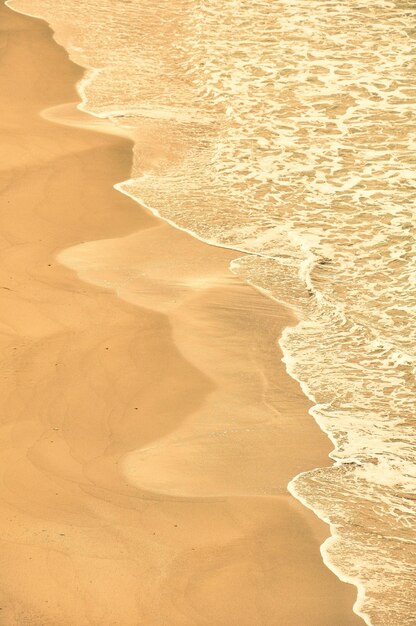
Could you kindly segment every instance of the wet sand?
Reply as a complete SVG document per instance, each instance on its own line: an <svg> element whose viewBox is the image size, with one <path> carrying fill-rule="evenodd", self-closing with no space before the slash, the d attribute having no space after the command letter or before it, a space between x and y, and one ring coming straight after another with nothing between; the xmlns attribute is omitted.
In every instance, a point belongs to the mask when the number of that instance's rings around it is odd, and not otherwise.
<svg viewBox="0 0 416 626"><path fill-rule="evenodd" d="M298 472L328 463L330 444L307 413L309 406L296 383L286 374L275 342L282 328L293 322L289 312L234 278L227 269L234 253L205 245L161 222L111 186L129 176L132 146L127 139L42 119L40 111L78 100L74 85L83 73L56 43L46 24L0 7L1 207L0 325L1 481L1 623L10 626L87 626L234 625L347 626L364 623L351 612L356 589L340 582L323 564L318 550L329 529L287 493L287 482ZM79 113L80 124L89 125L90 117Z"/></svg>

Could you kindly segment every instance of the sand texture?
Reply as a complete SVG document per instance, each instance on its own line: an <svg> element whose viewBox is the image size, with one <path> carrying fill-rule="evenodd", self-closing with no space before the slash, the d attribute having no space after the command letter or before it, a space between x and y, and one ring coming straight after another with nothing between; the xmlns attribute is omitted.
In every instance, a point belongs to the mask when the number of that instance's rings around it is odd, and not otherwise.
<svg viewBox="0 0 416 626"><path fill-rule="evenodd" d="M94 120L64 104L78 101L74 85L83 73L54 41L47 24L0 7L1 208L0 323L1 488L0 623L9 626L238 626L351 626L363 622L351 612L356 589L340 582L324 565L318 549L329 529L287 493L287 482L300 471L328 463L329 442L307 413L309 406L296 383L285 372L276 343L282 328L293 322L289 312L236 279L227 269L234 253L206 245L161 222L112 187L129 176L132 145L127 139L89 129ZM39 114L46 109L56 118L57 124Z"/></svg>

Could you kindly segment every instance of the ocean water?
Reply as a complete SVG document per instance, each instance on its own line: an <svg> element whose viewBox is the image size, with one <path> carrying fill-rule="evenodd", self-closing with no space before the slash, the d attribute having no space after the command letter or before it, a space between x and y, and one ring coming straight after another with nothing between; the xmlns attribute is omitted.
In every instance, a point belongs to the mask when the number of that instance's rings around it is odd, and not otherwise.
<svg viewBox="0 0 416 626"><path fill-rule="evenodd" d="M338 576L359 588L355 611L373 626L409 626L416 623L416 521L415 382L416 344L416 213L416 5L414 0L65 0L10 0L11 8L47 19L74 61L91 69L79 86L83 109L129 130L136 139L132 177L117 188L144 203L156 214L205 241L237 250L230 270L295 311L300 322L280 339L287 368L314 403L313 416L334 444L333 466L298 475L289 485L290 492L331 525L331 538L321 547L324 560Z"/></svg>

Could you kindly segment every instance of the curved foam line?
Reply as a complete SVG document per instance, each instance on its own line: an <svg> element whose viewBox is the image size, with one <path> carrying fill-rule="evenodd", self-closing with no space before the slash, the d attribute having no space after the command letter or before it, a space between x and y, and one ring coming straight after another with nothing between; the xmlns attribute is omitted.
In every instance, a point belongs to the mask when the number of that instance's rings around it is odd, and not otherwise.
<svg viewBox="0 0 416 626"><path fill-rule="evenodd" d="M336 531L336 526L332 524L322 511L309 505L307 501L297 492L295 482L300 476L309 474L306 472L301 472L289 482L288 489L292 496L294 497L307 508L313 511L315 515L329 526L331 535L321 544L320 549L321 555L324 563L341 581L354 586L357 588L357 598L353 606L353 612L361 618L369 626L373 626L368 614L361 610L365 599L365 586L358 579L348 575L334 565L330 558L329 549L331 545L336 543L340 538Z"/></svg>

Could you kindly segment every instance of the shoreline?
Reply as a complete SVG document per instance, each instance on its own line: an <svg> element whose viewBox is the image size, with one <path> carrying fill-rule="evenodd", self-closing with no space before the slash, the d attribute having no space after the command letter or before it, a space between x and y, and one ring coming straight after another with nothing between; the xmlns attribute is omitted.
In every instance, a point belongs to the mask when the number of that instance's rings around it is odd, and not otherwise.
<svg viewBox="0 0 416 626"><path fill-rule="evenodd" d="M225 295L224 290L229 294L232 290L234 299L233 303L227 303L230 308L225 317L220 319L223 326L222 332L226 329L230 329L230 324L229 320L230 310L233 316L236 310L238 311L238 307L241 307L243 302L247 296L249 287L243 285L238 281L229 276L226 281L228 284L223 288L221 282L224 278L219 279L218 277L220 276L224 277L224 270L219 271L218 266L224 267L226 265L225 261L227 256L222 253L224 249L220 249L221 252L215 251L206 252L208 258L210 258L210 263L215 266L212 272L207 275L203 276L202 290L201 287L201 283L198 285L199 276L195 276L195 272L184 271L183 275L181 277L181 283L179 291L179 297L184 297L184 305L181 310L177 311L182 307L173 306L172 301L175 300L172 294L169 290L170 286L168 282L172 280L168 275L168 281L167 279L168 286L164 288L165 290L163 294L162 301L160 301L160 297L158 296L159 299L156 303L156 299L155 291L151 292L151 290L147 293L146 297L143 301L143 294L140 294L140 298L137 298L137 289L135 286L132 291L127 294L128 288L126 291L126 274L122 272L119 276L113 275L114 276L109 275L109 263L111 264L115 258L121 265L122 254L126 249L124 245L125 243L115 255L117 245L116 242L124 237L124 239L132 238L130 245L134 251L135 249L135 236L137 236L137 232L135 231L130 234L132 235L127 234L129 230L126 228L126 235L117 236L117 239L108 239L104 238L98 240L88 241L88 243L79 243L71 248L64 248L62 252L58 254L61 258L64 254L67 263L71 264L75 258L75 265L79 264L77 269L78 275L82 275L84 280L87 278L88 282L98 285L105 286L106 290L112 289L119 294L121 289L124 289L124 293L120 297L124 298L129 297L128 302L134 302L133 310L138 309L139 301L146 312L144 314L147 324L149 320L149 311L146 306L152 304L154 308L150 307L152 314L157 310L157 316L161 314L165 316L167 314L172 324L173 319L174 335L176 332L176 337L175 341L177 342L177 337L181 336L182 345L179 341L179 344L183 349L179 351L183 358L184 349L187 350L186 361L191 364L191 369L195 367L195 361L198 361L200 349L200 345L191 345L192 343L184 336L188 334L188 330L184 331L184 326L188 325L189 329L189 318L187 318L189 309L189 303L192 302L193 310L193 320L197 319L198 324L202 324L199 316L206 311L207 303L214 309L218 306L218 302L224 303L224 297L230 297ZM186 494L180 493L179 494L175 493L166 493L166 491L154 491L154 486L151 481L151 489L146 491L155 497L158 494L163 494L164 498L166 496L173 498L174 502L176 497L180 499L185 498L191 498L191 502L195 498L223 498L224 494L219 490L218 492L218 483L214 483L214 485L217 490L214 494L210 493L201 495L201 484L191 484L188 488L192 490ZM144 219L146 225L144 230L138 231L142 234L139 237L139 241L144 242L142 235L144 232L148 234L156 235L156 240L150 238L151 250L161 233L162 241L172 240L173 235L167 229L161 225L153 225L152 222L153 218L147 215ZM324 530L320 523L314 523L310 517L310 516L305 513L301 512L299 507L293 503L289 503L289 509L296 511L296 515L303 519L308 519L307 526L312 532L312 533L321 538L324 533ZM247 490L247 486L239 484L236 476L235 483L232 487L231 493L225 494L233 499L236 500L243 498L254 500L259 497L257 493L255 498L253 498L254 493L246 493L243 489ZM212 394L212 383L210 383L210 378L206 371L205 373L203 367L198 370L198 366L195 371L199 372L198 377L202 371L203 375L200 381L201 389L201 393L206 395ZM267 304L262 303L260 306L262 315L272 317L276 314L271 310L279 307L273 303ZM271 515L269 509L274 509L274 503L269 501L269 497L260 496L261 501L265 500L264 505L265 512L268 512L270 519L274 519L276 512ZM191 253L189 258L193 258L193 251L195 248L195 244L187 242L186 244L182 243L184 241L184 235L180 235L179 239L175 234L176 240L177 241L181 240L180 245L185 246L183 247L189 246ZM93 259L100 258L101 267L99 264L92 268L94 275L92 281L90 275L89 278L86 277L91 270L91 254ZM253 341L251 333L252 331L249 327L246 317L243 325L247 336L251 342ZM150 474L150 480L153 481L154 467L155 459L151 459L150 467L152 471ZM262 481L270 475L270 467L268 467L266 472L264 469L261 475ZM281 316L280 323L280 327L282 327L282 318L287 321L288 313L280 311L279 315ZM143 486L143 472L137 480L139 486ZM339 587L343 587L343 595L351 597L353 595L347 592L343 585L339 585ZM204 367L208 367L208 374L212 372L212 363L205 364ZM69 284L76 284L78 279L76 278L69 278ZM238 354L244 354L244 350L240 345L234 350L239 350ZM94 298L93 294L97 293L96 287L91 288L91 294L90 298ZM259 303L263 296L259 298L253 296L253 302ZM348 624L359 623L351 617L348 621ZM198 450L191 450L192 454L198 456L200 451ZM135 201L136 207L138 214L141 209L139 204ZM129 441L129 436L126 432L124 438L127 444ZM130 493L131 489L129 485L128 489L130 497L134 499L136 496ZM288 502L288 496L282 496L282 502ZM104 247L110 245L110 255ZM217 430L223 428L223 424L219 425L217 423ZM96 481L96 469L94 469L92 473ZM131 276L128 276L130 288L132 283ZM249 505L245 501L243 508L245 510ZM156 273L156 281L160 281L160 276ZM166 423L162 425L166 436ZM156 466L160 461L160 456L156 458ZM270 489L270 486L262 486L261 489ZM211 326L207 325L207 321L203 320L204 323L212 329L212 319L211 322ZM129 307L129 314L135 317L135 313L131 312ZM278 357L277 350L277 344L275 350L275 356ZM104 459L104 466L108 463L108 459ZM277 378L277 371L272 370L273 376L275 373ZM310 422L314 421L307 415L306 416ZM326 581L330 579L322 574L323 577ZM107 237L108 237L112 228L108 228L108 233ZM166 487L166 475L163 478ZM175 621L174 623L189 623L185 622ZM247 522L243 522L242 527L244 528ZM117 190L118 183L115 183L115 189ZM269 565L274 562L272 560L268 561ZM121 148L121 144L119 148L126 152L125 148ZM130 214L133 210L129 208L128 210ZM177 432L178 430L177 422L175 427ZM296 385L292 384L292 388L295 389ZM203 245L209 248L209 247L205 242ZM205 289L209 293L202 293ZM249 518L253 516L253 512L251 512ZM318 432L315 436L321 439L321 436L318 437ZM102 488L106 489L105 485L98 488ZM219 258L219 256L224 257L224 260ZM176 464L178 459L173 459ZM128 219L132 222L132 216ZM83 256L85 252L89 253L83 257ZM170 299L166 304L166 298ZM235 323L234 317L231 323ZM191 427L195 430L195 424ZM206 433L202 430L202 434L206 435ZM270 463L274 460L270 457ZM80 257L81 259L81 271L80 268ZM326 624L327 622L322 621L322 624ZM341 596L341 589L339 589L339 593ZM183 469L181 476L183 479ZM259 480L259 476L256 476L257 480ZM232 510L232 504L226 506L230 506ZM296 624L301 624L298 620ZM198 243L197 249L200 250ZM115 307L119 306L116 302ZM250 619L252 619L252 614L251 612ZM131 255L128 261L131 261ZM135 263L137 264L137 259L135 259ZM105 300L108 295L106 291L106 295ZM284 381L283 386L284 387L286 383ZM160 436L158 440L156 437L156 440L160 441ZM278 495L276 499L281 498ZM67 622L58 622L63 624ZM113 476L112 481L116 478ZM80 624L85 622L79 621ZM159 264L161 260L157 260ZM166 266L164 270L166 274ZM134 280L138 277L134 276ZM174 302L175 306L178 302ZM229 362L233 362L231 358ZM154 434L150 436L154 438ZM170 470L173 466L169 466ZM334 586L338 588L338 584ZM331 610L335 610L333 606ZM215 623L223 623L219 621ZM170 258L167 262L170 263ZM153 271L154 268L149 268ZM86 113L85 113L85 115L91 115ZM153 320L151 324L155 323ZM194 457L191 458L195 461ZM267 523L270 524L271 520ZM217 457L218 455L218 449L217 451ZM242 505L240 504L240 510ZM309 624L311 622L305 622ZM277 336L275 338L277 341Z"/></svg>

